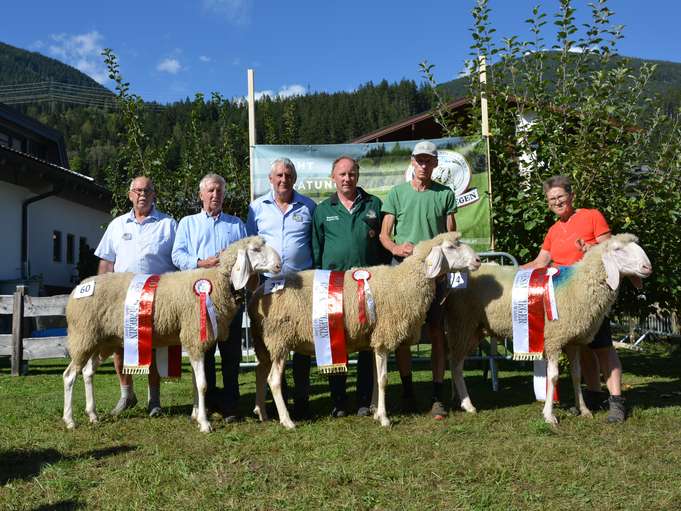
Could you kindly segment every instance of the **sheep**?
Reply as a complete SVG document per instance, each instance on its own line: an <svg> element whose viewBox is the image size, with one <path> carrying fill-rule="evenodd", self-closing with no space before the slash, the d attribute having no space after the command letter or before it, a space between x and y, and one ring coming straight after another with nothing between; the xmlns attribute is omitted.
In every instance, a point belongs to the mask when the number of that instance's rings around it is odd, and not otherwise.
<svg viewBox="0 0 681 511"><path fill-rule="evenodd" d="M562 349L565 348L571 363L571 374L577 408L583 416L591 417L590 412L584 402L580 385L579 346L590 342L617 297L620 275L630 277L636 286L640 285L640 278L649 276L652 270L651 263L633 234L620 234L592 247L580 262L571 267L563 268L554 280L559 319L545 322L545 355L548 361L547 378L547 396L552 396L558 377L558 360ZM463 364L465 356L477 346L484 332L495 337L512 338L512 287L516 271L512 268L484 264L480 271L470 278L467 288L451 292L445 304L445 314L447 329L447 339L453 378L463 411L474 413L476 410L471 401L463 378ZM543 415L547 423L556 424L557 420L553 412L553 399L545 400Z"/></svg>
<svg viewBox="0 0 681 511"><path fill-rule="evenodd" d="M460 233L453 232L439 235L433 239L417 244L412 254L397 266L376 266L367 268L371 274L369 282L375 302L376 319L374 323L361 324L358 318L357 284L353 281L352 270L345 273L343 290L345 339L348 353L371 348L375 354L378 390L378 402L374 416L384 427L389 425L385 404L385 389L387 382L387 355L400 345L417 337L435 293L435 278L449 271L465 269L475 270L480 266L480 260L472 249L459 241ZM259 362L256 371L256 403L254 412L262 421L267 419L264 403L265 380L269 383L275 401L281 424L287 428L295 427L289 416L281 391L281 382L285 361L290 351L313 355L314 351L312 324L312 296L314 269L287 276L284 289L271 294L264 294L262 287L257 289L248 305L254 345Z"/></svg>
<svg viewBox="0 0 681 511"><path fill-rule="evenodd" d="M155 347L182 344L189 356L195 380L195 394L192 418L198 421L201 432L211 432L211 427L206 416L205 400L206 382L203 363L204 350L215 341L215 333L209 328L206 343L199 342L199 299L193 291L194 283L200 279L209 279L213 288L210 296L215 308L217 318L218 332L227 332L231 321L240 306L240 298L235 291L244 288L254 273L280 271L281 263L279 256L261 237L248 237L234 243L221 253L219 266L208 269L199 269L163 274L159 280L154 303L153 322L153 343ZM106 273L87 280L96 283L94 295L82 298L70 297L66 309L68 329L68 349L72 360L64 372L64 408L63 419L69 429L76 427L72 415L72 391L78 372L82 370L85 384L86 400L86 412L91 422L97 422L92 382L93 375L98 365L109 357L115 348L123 345L124 304L129 284L133 277L133 273Z"/></svg>

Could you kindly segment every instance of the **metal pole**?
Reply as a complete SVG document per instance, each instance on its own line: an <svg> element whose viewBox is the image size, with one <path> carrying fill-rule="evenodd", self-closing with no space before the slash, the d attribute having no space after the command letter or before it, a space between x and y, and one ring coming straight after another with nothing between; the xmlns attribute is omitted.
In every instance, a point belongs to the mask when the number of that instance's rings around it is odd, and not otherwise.
<svg viewBox="0 0 681 511"><path fill-rule="evenodd" d="M488 176L488 195L490 218L490 250L495 251L495 240L493 224L493 198L492 189L491 166L490 143L490 137L488 115L488 105L486 93L486 59L484 55L479 55L479 70L481 109L481 129L483 138L485 139L486 147L487 170Z"/></svg>
<svg viewBox="0 0 681 511"><path fill-rule="evenodd" d="M247 69L248 81L248 110L249 132L249 151L250 193L250 201L254 201L254 147L256 143L255 105L254 88L254 69Z"/></svg>

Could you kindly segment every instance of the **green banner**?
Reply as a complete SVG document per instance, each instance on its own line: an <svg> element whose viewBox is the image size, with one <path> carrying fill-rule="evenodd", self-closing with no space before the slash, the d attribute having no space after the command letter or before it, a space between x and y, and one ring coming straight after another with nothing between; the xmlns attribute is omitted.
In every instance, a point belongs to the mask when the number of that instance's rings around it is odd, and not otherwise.
<svg viewBox="0 0 681 511"><path fill-rule="evenodd" d="M318 202L335 193L335 185L330 177L332 163L338 156L347 155L358 161L360 165L359 185L369 192L384 200L391 188L411 178L413 172L410 161L411 150L418 141L359 144L309 145L303 146L281 145L256 145L254 149L254 167L253 186L255 198L269 192L270 186L268 178L272 161L285 156L294 162L298 177L294 189ZM481 137L447 138L431 140L438 148L438 165L433 174L433 179L450 187L456 194L459 209L456 215L457 228L462 234L464 240L479 251L490 250L490 215L487 195L488 183L484 142Z"/></svg>

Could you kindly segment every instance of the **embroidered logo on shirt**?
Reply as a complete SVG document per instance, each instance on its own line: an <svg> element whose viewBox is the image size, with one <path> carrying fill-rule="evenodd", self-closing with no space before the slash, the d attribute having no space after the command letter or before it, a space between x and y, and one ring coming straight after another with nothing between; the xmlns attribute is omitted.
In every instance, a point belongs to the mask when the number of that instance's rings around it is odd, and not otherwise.
<svg viewBox="0 0 681 511"><path fill-rule="evenodd" d="M128 232L124 232L126 233L123 233L122 238L124 240L131 240L132 238L132 234Z"/></svg>
<svg viewBox="0 0 681 511"><path fill-rule="evenodd" d="M339 216L335 215L331 216L327 216L326 219L327 223L329 221L337 221L339 220Z"/></svg>
<svg viewBox="0 0 681 511"><path fill-rule="evenodd" d="M377 218L377 214L375 210L372 209L368 209L366 212L366 217L369 219L373 219Z"/></svg>
<svg viewBox="0 0 681 511"><path fill-rule="evenodd" d="M302 222L303 220L303 219L302 215L295 213L297 214L293 214L292 219L296 222Z"/></svg>

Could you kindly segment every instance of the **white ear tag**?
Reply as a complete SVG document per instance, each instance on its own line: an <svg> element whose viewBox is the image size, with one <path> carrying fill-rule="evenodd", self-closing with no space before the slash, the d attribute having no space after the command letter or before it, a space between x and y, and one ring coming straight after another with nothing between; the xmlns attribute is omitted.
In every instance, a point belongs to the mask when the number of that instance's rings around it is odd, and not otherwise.
<svg viewBox="0 0 681 511"><path fill-rule="evenodd" d="M448 287L451 289L466 289L468 284L468 273L464 272L456 271L458 272L448 273Z"/></svg>
<svg viewBox="0 0 681 511"><path fill-rule="evenodd" d="M263 290L263 294L271 294L279 291L285 288L285 278L274 278L272 279L268 279L264 284Z"/></svg>

